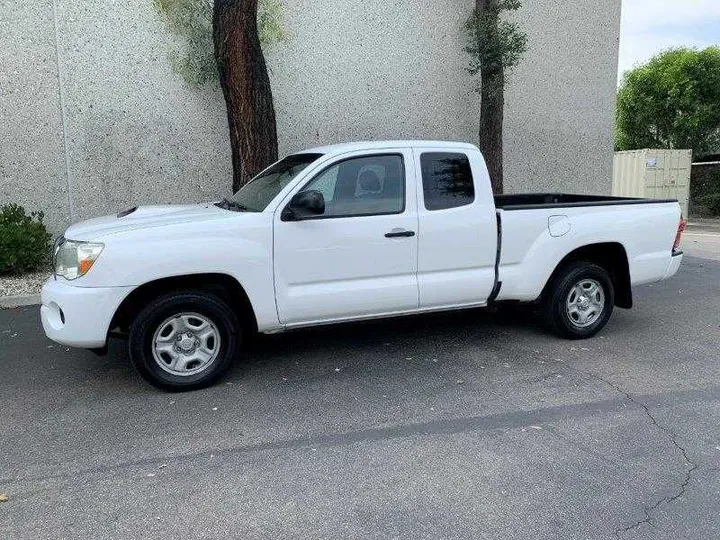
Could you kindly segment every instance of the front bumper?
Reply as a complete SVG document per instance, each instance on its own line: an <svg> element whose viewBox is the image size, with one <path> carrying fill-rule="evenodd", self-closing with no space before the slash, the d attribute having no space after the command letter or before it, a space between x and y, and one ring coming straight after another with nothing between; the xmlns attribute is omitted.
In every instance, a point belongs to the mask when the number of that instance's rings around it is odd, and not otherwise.
<svg viewBox="0 0 720 540"><path fill-rule="evenodd" d="M100 348L106 344L109 326L116 311L120 304L135 287L116 287L104 288L72 286L61 278L56 280L52 276L43 286L41 296L42 304L40 309L43 328L48 338L64 345L83 348Z"/></svg>

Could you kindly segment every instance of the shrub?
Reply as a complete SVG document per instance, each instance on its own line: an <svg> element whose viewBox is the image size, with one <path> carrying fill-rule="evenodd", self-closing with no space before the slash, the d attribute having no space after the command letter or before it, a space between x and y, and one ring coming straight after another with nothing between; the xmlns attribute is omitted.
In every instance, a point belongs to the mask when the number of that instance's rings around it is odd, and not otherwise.
<svg viewBox="0 0 720 540"><path fill-rule="evenodd" d="M690 188L690 195L692 214L703 215L707 216L712 215L720 215L720 210L717 201L720 196L720 166L714 165L703 165L692 168L692 174Z"/></svg>
<svg viewBox="0 0 720 540"><path fill-rule="evenodd" d="M8 204L0 208L0 274L11 273L19 273L37 270L47 263L50 249L49 243L51 238L43 222L44 214L40 212L33 212L27 215L23 207L15 204Z"/></svg>
<svg viewBox="0 0 720 540"><path fill-rule="evenodd" d="M698 200L699 203L706 208L711 215L716 216L720 216L720 193L715 193L700 197Z"/></svg>

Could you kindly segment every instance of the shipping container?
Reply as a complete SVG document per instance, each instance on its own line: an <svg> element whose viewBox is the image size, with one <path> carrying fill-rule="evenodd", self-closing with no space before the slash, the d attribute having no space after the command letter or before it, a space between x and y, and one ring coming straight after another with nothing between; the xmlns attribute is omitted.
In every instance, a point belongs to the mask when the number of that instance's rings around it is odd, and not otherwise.
<svg viewBox="0 0 720 540"><path fill-rule="evenodd" d="M692 150L675 150L646 149L615 153L613 179L612 196L641 197L659 199L677 199L681 206L683 214L687 219L690 194L690 182L692 162Z"/></svg>

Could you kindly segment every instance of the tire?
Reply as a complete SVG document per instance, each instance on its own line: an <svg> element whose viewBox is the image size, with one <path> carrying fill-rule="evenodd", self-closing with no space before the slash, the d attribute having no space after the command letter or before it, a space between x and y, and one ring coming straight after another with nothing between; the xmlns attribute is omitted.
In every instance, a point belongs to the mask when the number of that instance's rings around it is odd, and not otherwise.
<svg viewBox="0 0 720 540"><path fill-rule="evenodd" d="M567 265L560 269L552 279L542 301L542 315L550 330L564 338L571 339L584 339L592 337L605 327L612 314L615 301L614 287L610 276L604 268L587 261L579 261Z"/></svg>
<svg viewBox="0 0 720 540"><path fill-rule="evenodd" d="M148 305L137 315L130 328L128 344L130 361L142 378L157 388L168 391L190 391L210 386L229 370L238 354L241 342L241 327L236 315L230 307L217 296L199 291L171 293L160 297Z"/></svg>

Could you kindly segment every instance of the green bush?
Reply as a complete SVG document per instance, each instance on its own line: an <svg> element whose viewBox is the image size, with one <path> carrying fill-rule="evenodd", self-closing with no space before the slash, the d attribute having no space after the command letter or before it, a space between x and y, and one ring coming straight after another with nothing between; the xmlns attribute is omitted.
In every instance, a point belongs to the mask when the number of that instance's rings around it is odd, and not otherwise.
<svg viewBox="0 0 720 540"><path fill-rule="evenodd" d="M715 193L713 194L706 195L698 198L698 202L707 209L710 214L714 216L720 216L720 193Z"/></svg>
<svg viewBox="0 0 720 540"><path fill-rule="evenodd" d="M44 214L40 212L33 212L27 215L23 207L15 204L8 204L0 208L0 274L13 273L22 273L37 270L47 263L50 249L49 244L51 237L43 223Z"/></svg>
<svg viewBox="0 0 720 540"><path fill-rule="evenodd" d="M720 196L720 166L714 165L693 166L690 188L691 213L700 216L716 216L720 215L720 210L717 201Z"/></svg>

